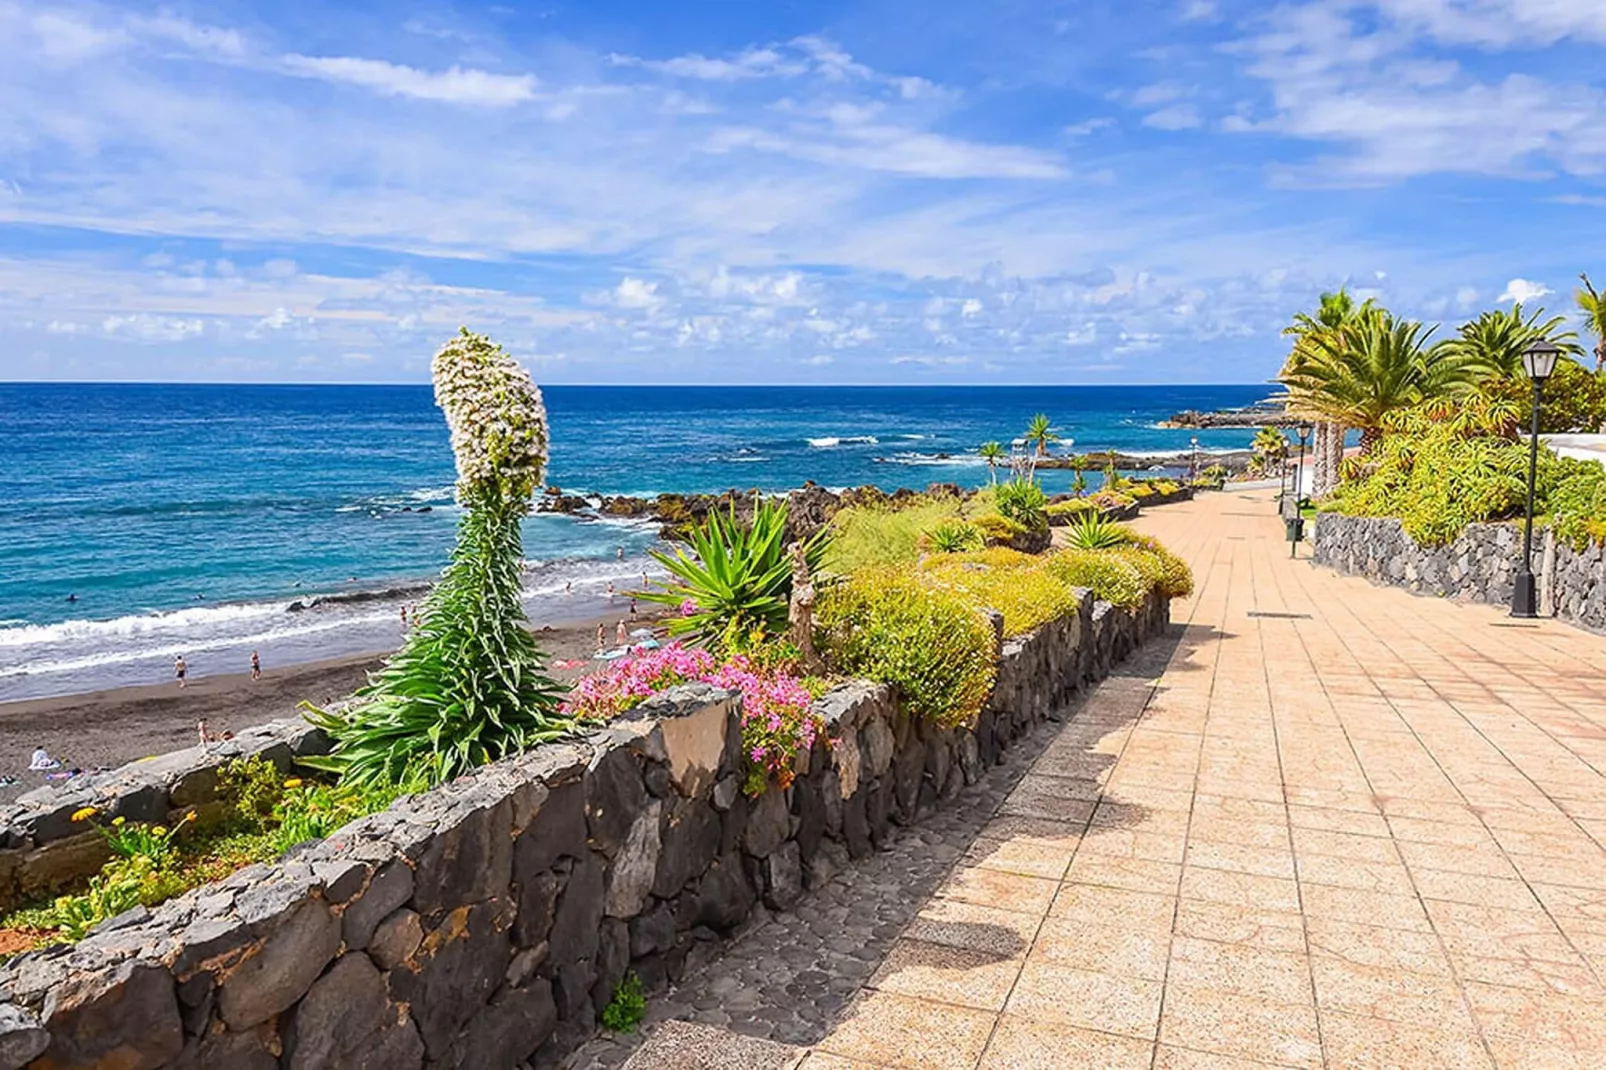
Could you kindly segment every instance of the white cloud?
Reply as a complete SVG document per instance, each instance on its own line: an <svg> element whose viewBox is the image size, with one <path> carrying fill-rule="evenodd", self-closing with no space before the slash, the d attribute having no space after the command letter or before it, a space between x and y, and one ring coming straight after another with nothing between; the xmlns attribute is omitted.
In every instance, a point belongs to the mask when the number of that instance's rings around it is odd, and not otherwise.
<svg viewBox="0 0 1606 1070"><path fill-rule="evenodd" d="M787 60L772 47L748 49L728 59L711 58L695 53L664 60L651 60L619 54L610 54L609 59L614 66L631 66L683 78L711 81L731 81L802 74L807 68L803 63Z"/></svg>
<svg viewBox="0 0 1606 1070"><path fill-rule="evenodd" d="M967 298L963 303L960 310L961 316L966 319L973 318L980 315L983 310L984 306L980 300L973 298Z"/></svg>
<svg viewBox="0 0 1606 1070"><path fill-rule="evenodd" d="M1538 177L1545 161L1575 174L1594 175L1606 168L1606 129L1596 120L1606 105L1606 93L1591 85L1559 83L1515 71L1487 81L1455 59L1434 51L1422 34L1449 40L1468 12L1517 20L1513 26L1541 26L1545 0L1382 0L1375 11L1365 0L1318 0L1276 9L1264 22L1264 31L1232 47L1248 58L1247 71L1267 84L1272 114L1254 120L1242 114L1222 127L1230 131L1281 134L1335 145L1341 154L1284 172L1291 180L1312 184L1373 184L1435 172L1485 173L1513 177ZM1582 33L1583 20L1565 16L1555 23Z"/></svg>
<svg viewBox="0 0 1606 1070"><path fill-rule="evenodd" d="M1062 128L1062 132L1071 137L1084 137L1100 130L1116 126L1115 120L1108 117L1098 117L1067 125Z"/></svg>
<svg viewBox="0 0 1606 1070"><path fill-rule="evenodd" d="M1215 0L1186 0L1181 11L1182 18L1189 21L1198 21L1212 19L1217 15L1217 5Z"/></svg>
<svg viewBox="0 0 1606 1070"><path fill-rule="evenodd" d="M1519 303L1524 304L1553 293L1553 290L1542 283L1514 277L1506 285L1504 290L1496 300L1500 303Z"/></svg>
<svg viewBox="0 0 1606 1070"><path fill-rule="evenodd" d="M666 303L666 299L658 294L659 284L626 275L612 293L612 303L620 308L654 310L661 307Z"/></svg>
<svg viewBox="0 0 1606 1070"><path fill-rule="evenodd" d="M489 107L506 107L534 99L537 81L532 74L506 75L454 66L443 72L432 72L373 59L354 57L313 57L291 54L280 58L281 69L290 74L370 89L382 95L407 97L439 102Z"/></svg>
<svg viewBox="0 0 1606 1070"><path fill-rule="evenodd" d="M1097 324L1089 320L1080 327L1074 327L1068 330L1065 337L1066 344L1075 347L1093 344L1097 338Z"/></svg>
<svg viewBox="0 0 1606 1070"><path fill-rule="evenodd" d="M142 342L164 342L183 341L199 335L203 332L203 323L199 318L186 319L138 313L131 315L106 317L102 323L102 329L108 335L128 338Z"/></svg>
<svg viewBox="0 0 1606 1070"><path fill-rule="evenodd" d="M1177 131L1197 128L1202 124L1197 108L1190 104L1178 104L1151 113L1143 118L1143 124L1152 128L1169 131Z"/></svg>
<svg viewBox="0 0 1606 1070"><path fill-rule="evenodd" d="M833 363L835 358L831 355L827 354L816 354L801 361L806 365L819 367L829 365Z"/></svg>

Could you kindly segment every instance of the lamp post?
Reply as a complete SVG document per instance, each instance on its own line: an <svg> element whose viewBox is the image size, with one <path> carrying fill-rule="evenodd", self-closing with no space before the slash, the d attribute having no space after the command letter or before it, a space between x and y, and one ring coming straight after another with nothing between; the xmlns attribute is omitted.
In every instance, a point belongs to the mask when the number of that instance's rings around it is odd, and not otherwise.
<svg viewBox="0 0 1606 1070"><path fill-rule="evenodd" d="M1523 366L1533 385L1531 419L1530 450L1522 557L1514 583L1511 616L1521 618L1537 617L1535 582L1531 566L1538 440L1540 428L1540 406L1543 383L1552 373L1561 348L1541 336L1529 342L1523 352Z"/></svg>
<svg viewBox="0 0 1606 1070"><path fill-rule="evenodd" d="M1191 438L1191 449L1190 472L1189 482L1191 484L1197 480L1198 476L1198 439L1196 435Z"/></svg>
<svg viewBox="0 0 1606 1070"><path fill-rule="evenodd" d="M1295 466L1292 483L1292 507L1287 522L1287 533L1290 544L1290 557L1297 557L1297 546L1303 535L1303 518L1301 512L1301 492L1306 446L1312 429L1309 423L1301 423L1297 428L1300 448L1298 462Z"/></svg>

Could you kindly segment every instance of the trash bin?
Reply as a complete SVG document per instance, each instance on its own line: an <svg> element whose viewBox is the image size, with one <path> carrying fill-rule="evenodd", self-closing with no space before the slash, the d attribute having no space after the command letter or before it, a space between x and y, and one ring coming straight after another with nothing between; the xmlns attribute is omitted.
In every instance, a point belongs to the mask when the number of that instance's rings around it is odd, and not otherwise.
<svg viewBox="0 0 1606 1070"><path fill-rule="evenodd" d="M1304 522L1302 517L1295 516L1285 518L1286 537L1288 541L1293 542L1301 541L1303 537L1303 526Z"/></svg>

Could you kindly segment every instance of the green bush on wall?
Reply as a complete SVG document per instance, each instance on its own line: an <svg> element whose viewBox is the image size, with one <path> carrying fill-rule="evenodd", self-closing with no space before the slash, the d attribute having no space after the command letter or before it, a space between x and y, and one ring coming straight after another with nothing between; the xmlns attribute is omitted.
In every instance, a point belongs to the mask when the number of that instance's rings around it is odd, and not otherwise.
<svg viewBox="0 0 1606 1070"><path fill-rule="evenodd" d="M968 723L979 713L989 694L997 671L994 633L985 618L953 593L932 589L915 576L887 569L865 571L823 593L815 609L820 647L834 671L896 686L910 714L949 727Z"/></svg>

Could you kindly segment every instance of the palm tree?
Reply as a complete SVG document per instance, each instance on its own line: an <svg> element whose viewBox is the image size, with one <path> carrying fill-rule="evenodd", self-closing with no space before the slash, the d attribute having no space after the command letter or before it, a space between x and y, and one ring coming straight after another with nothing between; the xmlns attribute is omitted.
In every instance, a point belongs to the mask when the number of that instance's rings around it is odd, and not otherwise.
<svg viewBox="0 0 1606 1070"><path fill-rule="evenodd" d="M996 469L997 465L1007 459L1008 454L998 441L987 441L980 446L978 452L981 457L986 460L989 470L991 483L996 486Z"/></svg>
<svg viewBox="0 0 1606 1070"><path fill-rule="evenodd" d="M1060 442L1060 436L1052 430L1050 418L1045 414L1040 413L1031 417L1024 436L1025 442L1029 445L1035 445L1035 456L1042 457L1047 456L1047 447L1050 442Z"/></svg>
<svg viewBox="0 0 1606 1070"><path fill-rule="evenodd" d="M1303 410L1317 414L1333 424L1361 429L1361 451L1368 452L1381 436L1386 415L1398 410L1470 391L1478 369L1448 346L1426 344L1432 330L1415 321L1398 319L1383 310L1367 309L1350 323L1335 330L1324 330L1306 336L1295 350L1280 377Z"/></svg>
<svg viewBox="0 0 1606 1070"><path fill-rule="evenodd" d="M1263 473L1270 471L1275 467L1280 467L1289 454L1289 442L1281 431L1271 427L1262 427L1257 432L1251 444L1253 455L1251 463L1257 470Z"/></svg>
<svg viewBox="0 0 1606 1070"><path fill-rule="evenodd" d="M1545 310L1539 309L1525 320L1520 302L1509 312L1502 310L1486 311L1460 328L1458 337L1444 343L1446 350L1465 363L1473 374L1506 381L1526 381L1522 354L1531 342L1542 339L1552 342L1570 357L1582 352L1576 341L1576 332L1561 330L1566 320L1559 315L1540 322Z"/></svg>
<svg viewBox="0 0 1606 1070"><path fill-rule="evenodd" d="M1285 375L1300 349L1317 336L1339 330L1374 310L1374 301L1369 298L1358 305L1344 287L1335 292L1323 292L1315 315L1300 313L1283 333L1295 337L1294 349L1283 369ZM1343 451L1345 429L1309 406L1291 391L1289 411L1312 418L1316 423L1313 461L1313 493L1323 495L1336 484Z"/></svg>
<svg viewBox="0 0 1606 1070"><path fill-rule="evenodd" d="M1585 329L1595 335L1598 340L1594 350L1597 362L1596 371L1601 371L1606 365L1606 294L1598 293L1586 274L1581 273L1580 277L1583 283L1583 288L1575 292L1575 301L1585 317Z"/></svg>

